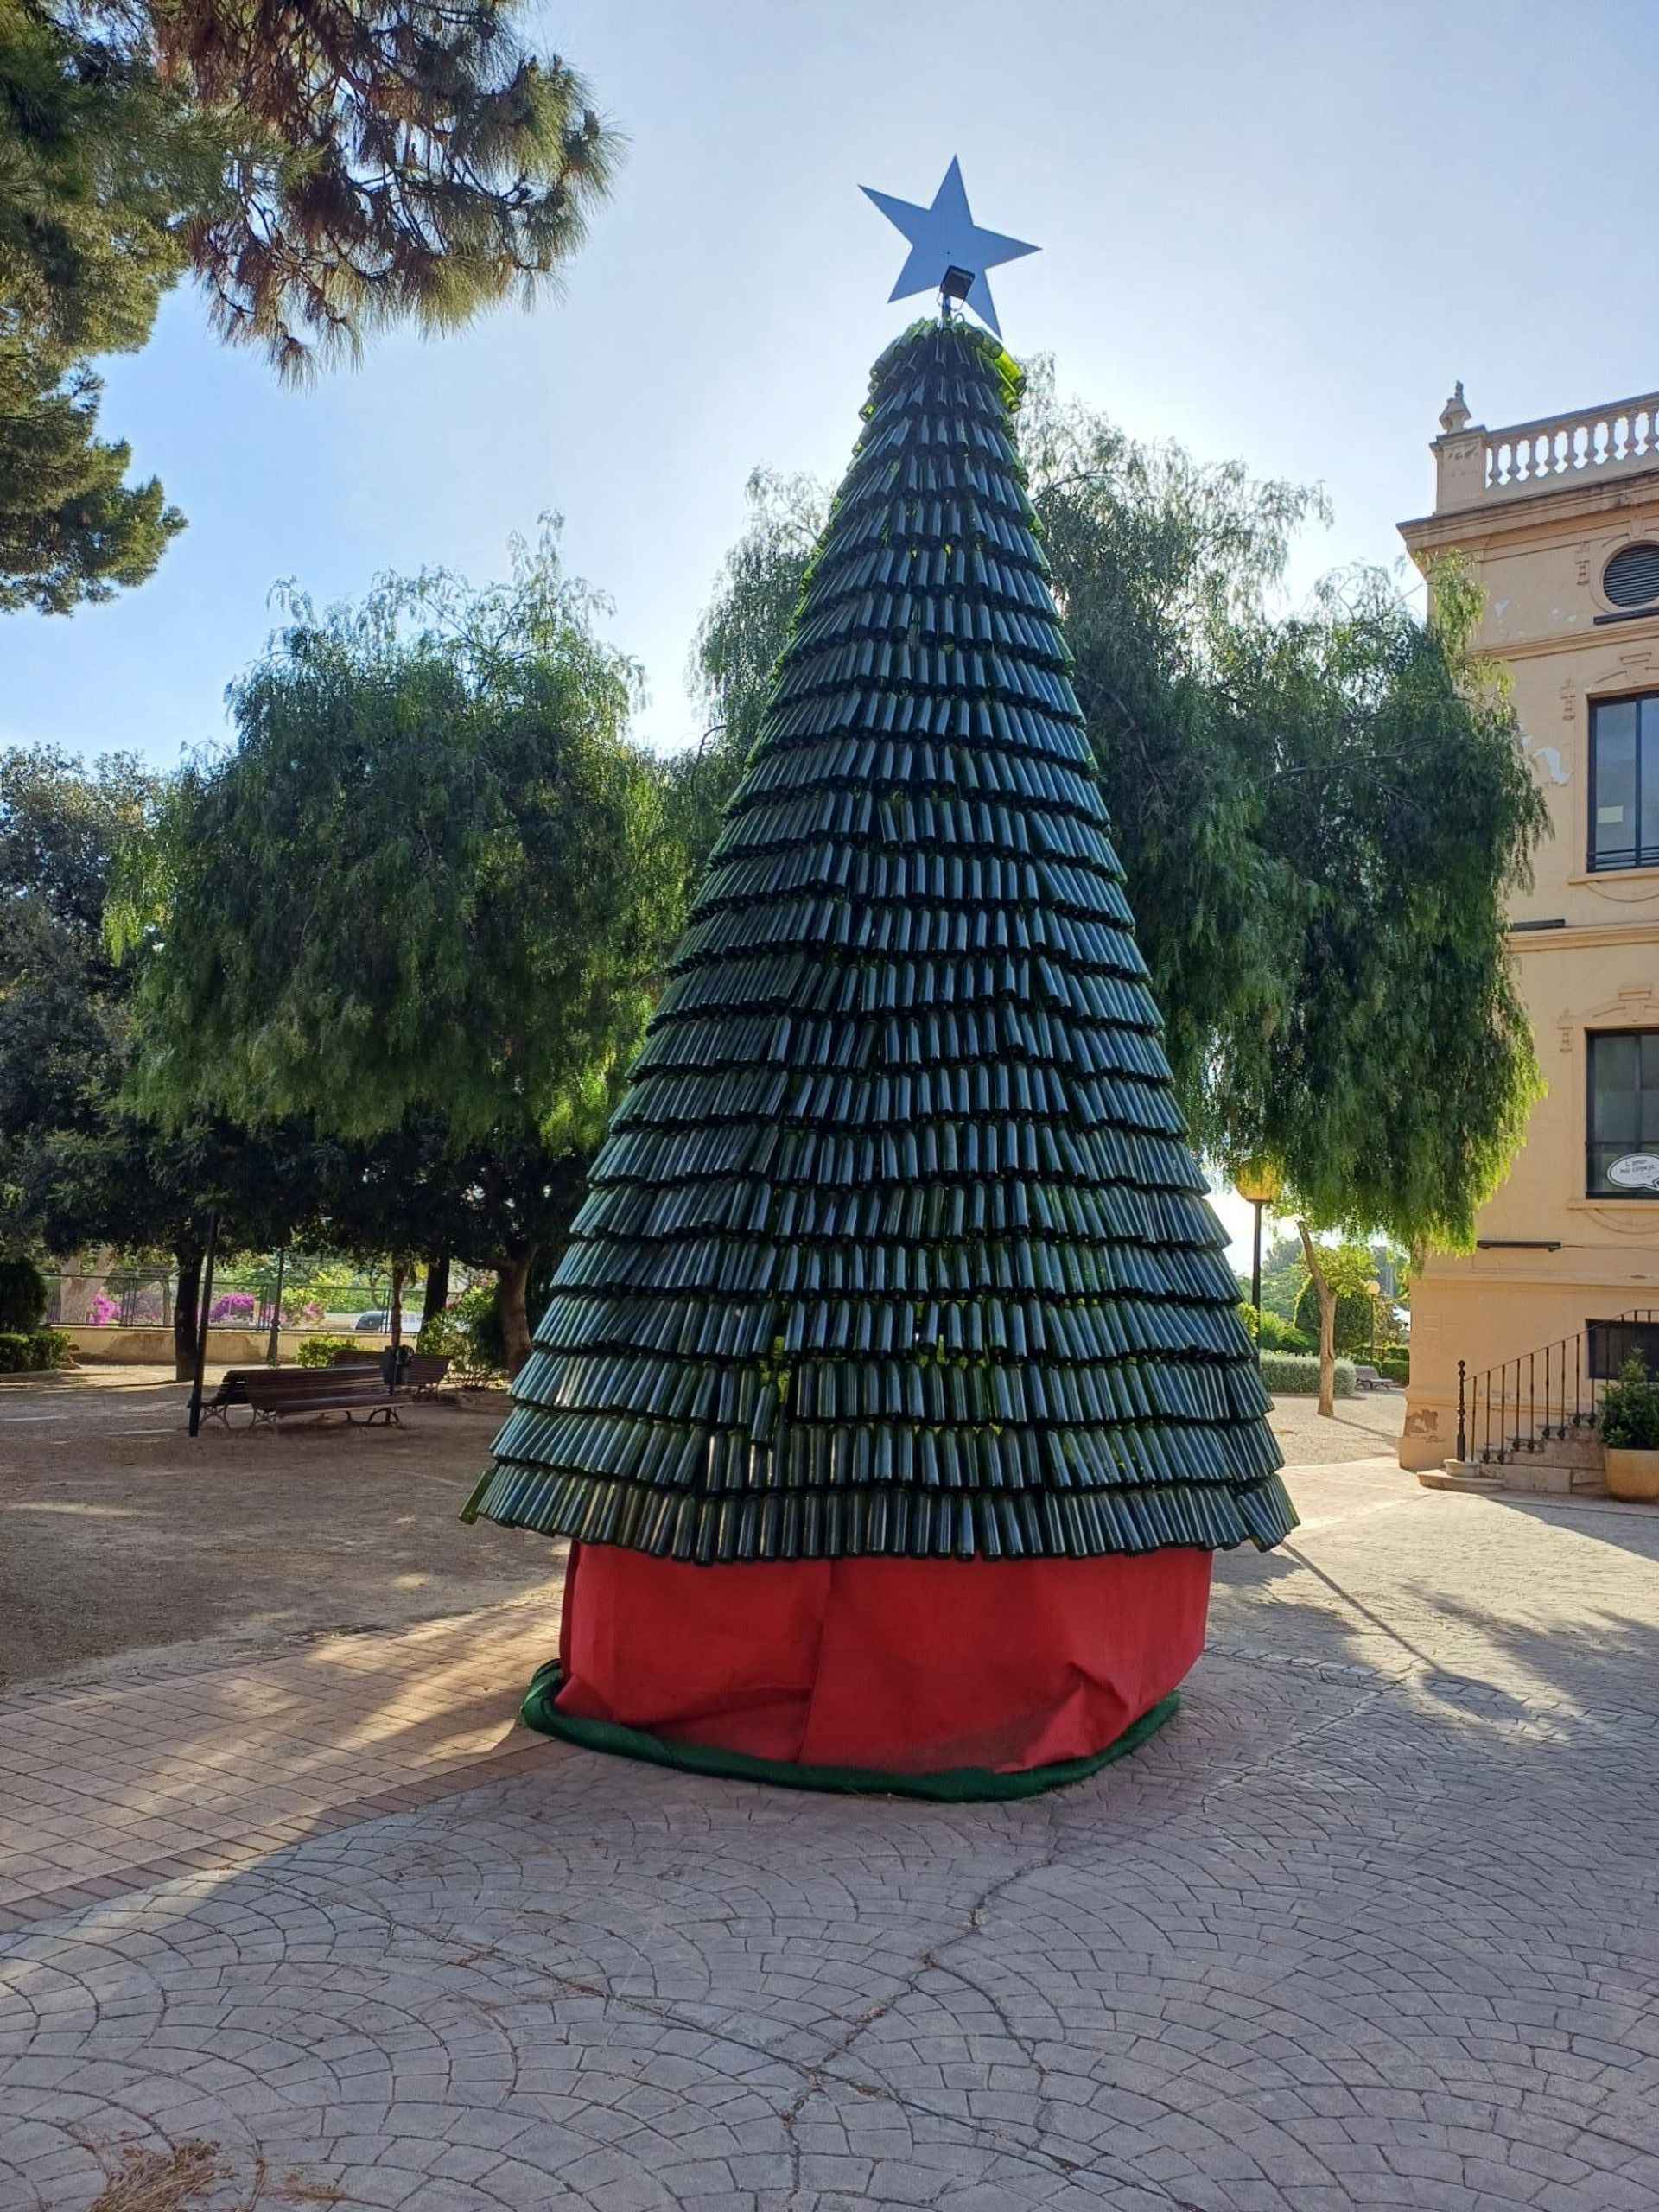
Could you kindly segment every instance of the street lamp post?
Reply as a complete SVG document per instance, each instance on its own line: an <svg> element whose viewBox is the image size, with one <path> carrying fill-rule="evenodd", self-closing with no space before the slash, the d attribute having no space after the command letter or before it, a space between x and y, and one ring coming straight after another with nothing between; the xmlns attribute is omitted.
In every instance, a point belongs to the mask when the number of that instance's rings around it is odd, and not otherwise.
<svg viewBox="0 0 1659 2212"><path fill-rule="evenodd" d="M1233 1186L1253 1206L1252 1280L1252 1302L1255 1317L1255 1334L1258 1363L1261 1357L1262 1294L1261 1287L1262 1255L1262 1226L1263 1209L1275 1202L1282 1192L1282 1177L1271 1163L1258 1160L1247 1163L1236 1173Z"/></svg>
<svg viewBox="0 0 1659 2212"><path fill-rule="evenodd" d="M280 1335L286 1252L285 1245L278 1249L276 1282L269 1327L266 1357L267 1363L275 1367L280 1361Z"/></svg>
<svg viewBox="0 0 1659 2212"><path fill-rule="evenodd" d="M208 1213L200 1281L200 1298L193 1371L193 1384L188 1414L188 1434L194 1439L199 1434L203 1407L205 1370L207 1352L218 1231L217 1211Z"/></svg>

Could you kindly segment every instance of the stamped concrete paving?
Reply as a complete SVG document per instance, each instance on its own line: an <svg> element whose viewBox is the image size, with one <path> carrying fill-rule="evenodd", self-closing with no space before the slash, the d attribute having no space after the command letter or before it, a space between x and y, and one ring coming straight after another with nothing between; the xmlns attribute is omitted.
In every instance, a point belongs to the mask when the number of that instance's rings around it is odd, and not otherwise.
<svg viewBox="0 0 1659 2212"><path fill-rule="evenodd" d="M131 2157L172 2154L194 2194L153 2196L156 2212L327 2202L457 2212L520 2206L848 2212L854 2207L1324 2212L1370 2205L1445 2212L1650 2212L1659 2202L1659 1514L1431 1495L1377 1461L1293 1477L1306 1524L1291 1553L1224 1564L1212 1643L1177 1721L1135 1758L1071 1793L1000 1808L825 1799L695 1780L537 1745L505 1776L233 1864L146 1883L0 1937L0 2207L80 2212Z"/></svg>

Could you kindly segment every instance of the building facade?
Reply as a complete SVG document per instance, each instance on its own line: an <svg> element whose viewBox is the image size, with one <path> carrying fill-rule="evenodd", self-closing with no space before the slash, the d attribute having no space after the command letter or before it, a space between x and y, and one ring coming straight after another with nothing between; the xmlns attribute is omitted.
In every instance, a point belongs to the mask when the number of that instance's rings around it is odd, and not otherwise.
<svg viewBox="0 0 1659 2212"><path fill-rule="evenodd" d="M1531 1116L1523 1151L1481 1217L1472 1255L1431 1255L1414 1287L1411 1381L1401 1464L1422 1470L1456 1455L1459 1360L1471 1416L1499 1405L1494 1370L1516 1361L1516 1390L1573 1387L1586 1363L1590 1325L1659 1307L1659 394L1493 431L1471 421L1459 385L1441 418L1434 512L1400 526L1411 556L1424 569L1449 548L1470 556L1486 594L1481 645L1508 664L1528 754L1549 807L1553 832L1537 854L1535 886L1512 906L1510 941L1548 1091Z"/></svg>

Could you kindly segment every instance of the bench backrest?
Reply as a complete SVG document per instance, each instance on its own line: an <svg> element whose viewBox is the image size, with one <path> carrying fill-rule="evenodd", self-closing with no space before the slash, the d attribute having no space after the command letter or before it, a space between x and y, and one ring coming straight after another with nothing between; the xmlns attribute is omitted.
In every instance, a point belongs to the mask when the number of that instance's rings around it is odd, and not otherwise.
<svg viewBox="0 0 1659 2212"><path fill-rule="evenodd" d="M390 1396L377 1369L353 1367L342 1370L334 1369L277 1371L270 1374L249 1373L245 1382L249 1402L261 1410L289 1402L327 1400L335 1402L384 1402Z"/></svg>
<svg viewBox="0 0 1659 2212"><path fill-rule="evenodd" d="M402 1387L417 1389L433 1388L445 1378L453 1356L407 1352L407 1346L401 1377ZM331 1354L330 1367L334 1371L372 1365L380 1370L386 1357L385 1352L341 1349Z"/></svg>
<svg viewBox="0 0 1659 2212"><path fill-rule="evenodd" d="M231 1369L226 1370L219 1386L218 1401L236 1403L245 1402L249 1384L257 1380L261 1385L276 1389L295 1388L314 1382L322 1370L288 1365L273 1368L263 1366L252 1369Z"/></svg>

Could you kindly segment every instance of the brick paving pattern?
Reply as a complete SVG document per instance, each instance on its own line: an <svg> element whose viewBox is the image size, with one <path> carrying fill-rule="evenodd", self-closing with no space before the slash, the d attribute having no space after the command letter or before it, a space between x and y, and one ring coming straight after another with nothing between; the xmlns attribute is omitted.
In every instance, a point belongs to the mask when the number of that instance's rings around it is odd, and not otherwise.
<svg viewBox="0 0 1659 2212"><path fill-rule="evenodd" d="M1178 1720L1135 1758L1072 1792L989 1808L821 1798L676 1776L515 1738L510 1770L442 1768L443 1796L157 1880L129 1866L118 1892L67 1908L45 1901L0 1942L0 2209L85 2212L127 2158L214 2146L189 2212L304 2203L476 2212L519 2207L808 2212L921 2205L948 2212L1338 2212L1357 2205L1428 2212L1651 2212L1659 2203L1659 1512L1433 1496L1376 1461L1292 1477L1306 1526L1289 1553L1224 1564L1212 1641ZM500 1760L457 1627L387 1637L373 1681L407 1697L401 1738L360 1710L362 1764L342 1719L334 1786L358 1799L423 1735ZM239 1727L283 1668L291 1658L244 1668L225 1713ZM525 1658L551 1642L519 1612L480 1621ZM50 1719L51 1698L0 1705L0 1720Z"/></svg>
<svg viewBox="0 0 1659 2212"><path fill-rule="evenodd" d="M506 1767L540 1745L515 1723L530 1654L538 1652L547 1632L544 1610L505 1605L462 1620L430 1623L394 1636L336 1636L289 1657L185 1672L134 1664L126 1681L101 1688L27 1694L0 1705L0 1929L28 1923L47 1896L60 1910L165 1875L259 1857L322 1827L421 1800L475 1778L480 1760Z"/></svg>

